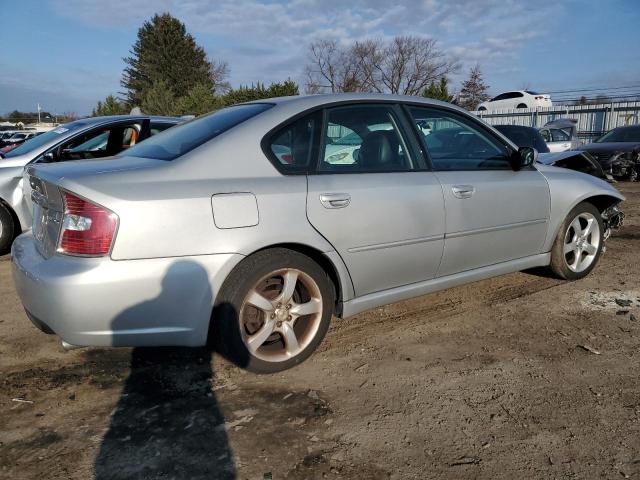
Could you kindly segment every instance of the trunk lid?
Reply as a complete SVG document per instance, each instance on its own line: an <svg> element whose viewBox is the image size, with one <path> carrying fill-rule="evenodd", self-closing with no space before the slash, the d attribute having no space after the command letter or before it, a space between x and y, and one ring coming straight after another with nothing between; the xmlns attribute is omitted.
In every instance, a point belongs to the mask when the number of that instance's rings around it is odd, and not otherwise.
<svg viewBox="0 0 640 480"><path fill-rule="evenodd" d="M43 257L48 258L56 253L60 239L64 210L64 205L62 189L66 188L73 193L79 193L82 197L82 192L77 192L75 188L101 175L142 169L167 163L156 160L133 157L116 157L109 159L72 161L50 164L35 164L26 168L23 175L24 182L24 195L33 213L32 229L37 249Z"/></svg>

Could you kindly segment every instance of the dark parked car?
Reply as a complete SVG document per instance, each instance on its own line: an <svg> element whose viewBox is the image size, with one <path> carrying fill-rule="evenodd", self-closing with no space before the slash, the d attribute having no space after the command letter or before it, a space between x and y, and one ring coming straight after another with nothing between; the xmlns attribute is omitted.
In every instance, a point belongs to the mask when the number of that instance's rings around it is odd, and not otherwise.
<svg viewBox="0 0 640 480"><path fill-rule="evenodd" d="M514 125L495 125L494 127L507 137L519 147L531 147L536 149L540 153L547 153L550 151L544 139L540 133L536 128L526 126Z"/></svg>
<svg viewBox="0 0 640 480"><path fill-rule="evenodd" d="M600 164L605 172L609 174L616 179L635 181L639 181L640 167L640 125L626 126L615 128L594 142L580 147L579 150L586 151L592 154Z"/></svg>
<svg viewBox="0 0 640 480"><path fill-rule="evenodd" d="M493 126L519 147L532 147L539 151L538 162L541 163L561 167L583 172L604 179L608 179L602 168L595 158L587 152L577 151L550 152L549 148L541 134L537 129L531 127L514 125L499 125Z"/></svg>

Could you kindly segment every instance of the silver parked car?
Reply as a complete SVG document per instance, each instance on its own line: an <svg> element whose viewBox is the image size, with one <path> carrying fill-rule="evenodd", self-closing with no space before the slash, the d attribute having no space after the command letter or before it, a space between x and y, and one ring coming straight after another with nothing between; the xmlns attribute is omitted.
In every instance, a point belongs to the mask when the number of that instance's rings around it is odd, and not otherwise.
<svg viewBox="0 0 640 480"><path fill-rule="evenodd" d="M274 372L294 366L309 356L325 335L332 315L347 317L372 308L464 283L534 267L548 266L560 277L572 280L586 276L596 265L622 195L606 182L579 172L534 163L536 151L531 148L519 149L497 131L456 106L423 98L366 94L344 94L280 98L230 107L163 132L113 159L33 166L27 169L35 207L33 231L18 237L12 248L15 285L31 321L43 330L60 336L67 346L198 346L214 340L230 359L255 372ZM328 131L339 131L357 143L348 162L336 156Z"/></svg>
<svg viewBox="0 0 640 480"><path fill-rule="evenodd" d="M581 146L583 142L577 137L577 119L561 118L546 123L540 130L540 132L549 149L553 153L574 150Z"/></svg>
<svg viewBox="0 0 640 480"><path fill-rule="evenodd" d="M30 164L109 157L116 154L142 141L152 135L182 122L180 118L166 117L153 117L142 115L134 116L124 115L87 118L68 123L35 137L5 154L0 152L0 255L7 250L16 235L30 228L31 224L31 212L23 194L23 172L25 165Z"/></svg>

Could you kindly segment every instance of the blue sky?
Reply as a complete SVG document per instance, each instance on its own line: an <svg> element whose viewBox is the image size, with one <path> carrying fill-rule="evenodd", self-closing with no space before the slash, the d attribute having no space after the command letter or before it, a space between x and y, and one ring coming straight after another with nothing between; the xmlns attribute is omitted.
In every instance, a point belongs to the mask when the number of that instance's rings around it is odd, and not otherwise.
<svg viewBox="0 0 640 480"><path fill-rule="evenodd" d="M122 57L127 56L140 24L155 13L168 11L182 20L211 58L228 61L233 85L284 80L289 77L302 83L308 44L314 39L332 37L346 43L356 39L412 34L436 38L441 48L461 61L462 71L452 79L455 88L473 63L479 62L493 93L526 87L543 92L593 87L611 87L640 84L640 1L636 0L543 0L531 1L509 0L350 0L158 0L143 2L124 0L0 0L4 6L0 34L0 114L13 110L35 110L37 101L47 110L59 113L71 111L81 115L88 114L96 102L109 94L121 91L119 82L123 67Z"/></svg>

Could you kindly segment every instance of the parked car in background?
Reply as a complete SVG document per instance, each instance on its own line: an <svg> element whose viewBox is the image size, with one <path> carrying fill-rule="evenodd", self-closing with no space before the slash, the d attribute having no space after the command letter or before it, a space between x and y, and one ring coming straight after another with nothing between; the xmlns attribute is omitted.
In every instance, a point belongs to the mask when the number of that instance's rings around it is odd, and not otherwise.
<svg viewBox="0 0 640 480"><path fill-rule="evenodd" d="M543 164L561 167L583 172L604 179L609 180L600 165L593 156L586 152L579 151L551 152L538 129L532 127L513 125L496 125L495 128L502 133L519 147L530 147L534 148L539 152L538 161Z"/></svg>
<svg viewBox="0 0 640 480"><path fill-rule="evenodd" d="M526 108L549 107L553 106L550 96L546 94L540 94L536 92L520 90L522 91L512 91L503 93L489 100L478 105L477 111L487 111Z"/></svg>
<svg viewBox="0 0 640 480"><path fill-rule="evenodd" d="M638 181L640 177L640 125L624 126L615 128L594 142L579 147L579 149L590 153L598 160L604 171L616 179L634 181Z"/></svg>
<svg viewBox="0 0 640 480"><path fill-rule="evenodd" d="M14 133L9 137L3 139L3 147L8 147L20 144L26 140L35 137L37 133L34 131L19 131Z"/></svg>
<svg viewBox="0 0 640 480"><path fill-rule="evenodd" d="M322 341L333 315L348 317L362 311L456 285L529 268L547 266L559 277L571 280L585 277L597 263L613 218L620 218L615 206L625 197L604 181L572 171L535 163L535 149L519 148L494 129L467 112L450 104L419 97L365 94L341 94L276 98L229 107L163 132L109 160L32 165L25 170L35 201L33 231L22 235L13 243L12 260L16 289L34 325L59 336L67 346L198 346L215 340L223 353L243 368L265 373L283 370L304 361ZM357 133L357 152L348 163L335 163L328 132L347 130Z"/></svg>
<svg viewBox="0 0 640 480"><path fill-rule="evenodd" d="M540 153L548 153L550 150L544 140L540 133L536 128L532 127L516 125L494 125L494 127L508 138L519 147L531 147L536 149Z"/></svg>
<svg viewBox="0 0 640 480"><path fill-rule="evenodd" d="M0 132L0 147L4 146L7 144L5 142L14 135L14 134L18 132L14 130L8 130L10 131L6 131Z"/></svg>
<svg viewBox="0 0 640 480"><path fill-rule="evenodd" d="M551 152L558 152L577 149L583 142L578 139L577 134L577 121L573 119L558 119L546 123L540 130L541 134L548 146Z"/></svg>
<svg viewBox="0 0 640 480"><path fill-rule="evenodd" d="M28 164L54 163L112 156L147 138L155 132L164 130L181 122L179 118L165 117L119 116L86 118L69 123L37 136L8 152L0 154L0 253L6 251L15 236L31 227L30 194L27 184L27 199L24 194L23 169Z"/></svg>

